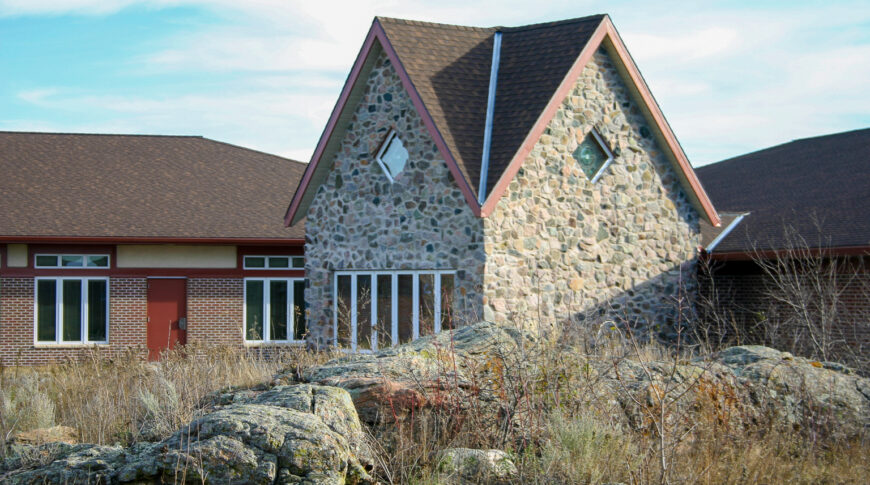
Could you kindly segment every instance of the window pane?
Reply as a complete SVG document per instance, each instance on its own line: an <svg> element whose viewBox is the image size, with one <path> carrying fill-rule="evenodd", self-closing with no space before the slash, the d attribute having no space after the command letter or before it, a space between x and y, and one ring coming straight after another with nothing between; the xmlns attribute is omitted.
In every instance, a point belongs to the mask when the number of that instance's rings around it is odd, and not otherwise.
<svg viewBox="0 0 870 485"><path fill-rule="evenodd" d="M441 294L441 331L448 330L453 328L453 305L452 307L454 288L454 275L450 274L441 274L441 286L440 290Z"/></svg>
<svg viewBox="0 0 870 485"><path fill-rule="evenodd" d="M65 255L61 257L61 265L64 267L83 267L83 256L69 256Z"/></svg>
<svg viewBox="0 0 870 485"><path fill-rule="evenodd" d="M268 263L269 268L289 268L289 257L270 257Z"/></svg>
<svg viewBox="0 0 870 485"><path fill-rule="evenodd" d="M264 307L263 302L264 282L262 281L250 280L246 282L246 317L245 336L246 340L263 340Z"/></svg>
<svg viewBox="0 0 870 485"><path fill-rule="evenodd" d="M307 332L305 308L306 309L304 294L305 286L305 281L297 281L299 280L293 282L294 286L294 325L293 340L303 340Z"/></svg>
<svg viewBox="0 0 870 485"><path fill-rule="evenodd" d="M377 275L377 328L379 343L379 348L384 348L390 345L392 341L392 275L382 275Z"/></svg>
<svg viewBox="0 0 870 485"><path fill-rule="evenodd" d="M396 303L398 306L398 331L399 343L403 343L410 342L413 338L413 275L405 274L400 274L398 277L398 300Z"/></svg>
<svg viewBox="0 0 870 485"><path fill-rule="evenodd" d="M56 341L56 281L52 280L37 280L37 341Z"/></svg>
<svg viewBox="0 0 870 485"><path fill-rule="evenodd" d="M87 321L88 335L88 340L94 342L105 342L107 338L107 283L105 280L88 280L88 317Z"/></svg>
<svg viewBox="0 0 870 485"><path fill-rule="evenodd" d="M337 334L336 336L338 345L346 348L350 348L351 306L351 275L339 275L337 278L337 287L336 291L337 305Z"/></svg>
<svg viewBox="0 0 870 485"><path fill-rule="evenodd" d="M269 294L270 308L270 331L269 340L287 340L287 326L288 316L287 312L288 304L288 281L270 281L270 290Z"/></svg>
<svg viewBox="0 0 870 485"><path fill-rule="evenodd" d="M421 337L434 334L434 315L435 311L434 302L434 274L419 274L419 295L418 299L419 307L419 336Z"/></svg>
<svg viewBox="0 0 870 485"><path fill-rule="evenodd" d="M87 267L108 267L108 256L102 255L98 255L96 256L87 256Z"/></svg>
<svg viewBox="0 0 870 485"><path fill-rule="evenodd" d="M372 296L371 279L371 275L357 275L357 348L362 349L371 349L371 300Z"/></svg>
<svg viewBox="0 0 870 485"><path fill-rule="evenodd" d="M41 255L36 257L36 267L56 267L58 264L58 257L55 255Z"/></svg>
<svg viewBox="0 0 870 485"><path fill-rule="evenodd" d="M254 257L246 256L244 259L244 266L247 268L265 268L265 257Z"/></svg>
<svg viewBox="0 0 870 485"><path fill-rule="evenodd" d="M302 257L293 257L292 260L292 267L295 268L304 268L304 258Z"/></svg>
<svg viewBox="0 0 870 485"><path fill-rule="evenodd" d="M82 280L62 280L62 302L63 306L62 321L62 331L63 341L82 341L82 323L81 319L82 299Z"/></svg>

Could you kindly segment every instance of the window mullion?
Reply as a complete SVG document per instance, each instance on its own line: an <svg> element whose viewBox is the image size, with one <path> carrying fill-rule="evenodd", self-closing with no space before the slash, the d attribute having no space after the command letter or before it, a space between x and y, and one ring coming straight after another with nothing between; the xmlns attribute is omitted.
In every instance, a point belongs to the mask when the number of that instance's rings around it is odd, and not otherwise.
<svg viewBox="0 0 870 485"><path fill-rule="evenodd" d="M55 279L55 297L56 299L55 304L56 328L55 343L62 343L62 333L63 311L64 309L62 304L63 298L63 279Z"/></svg>
<svg viewBox="0 0 870 485"><path fill-rule="evenodd" d="M358 295L357 294L357 274L351 274L351 326L350 324L351 332L351 349L356 352L357 342L357 334L358 328L357 313L358 309L357 302Z"/></svg>
<svg viewBox="0 0 870 485"><path fill-rule="evenodd" d="M391 346L396 346L398 343L398 273L391 273L391 280L392 285L391 292L391 297L392 301L391 308Z"/></svg>
<svg viewBox="0 0 870 485"><path fill-rule="evenodd" d="M287 286L287 292L286 290L287 300L285 303L287 319L285 327L287 333L285 337L286 341L292 340L292 337L295 336L295 312L293 307L293 303L295 300L295 284L293 284L293 280L287 279L285 282Z"/></svg>
<svg viewBox="0 0 870 485"><path fill-rule="evenodd" d="M434 333L440 333L441 329L441 273L437 271L434 275L434 289L433 287L434 295Z"/></svg>
<svg viewBox="0 0 870 485"><path fill-rule="evenodd" d="M419 273L415 272L412 277L412 340L419 339Z"/></svg>
<svg viewBox="0 0 870 485"><path fill-rule="evenodd" d="M89 336L88 329L89 325L88 318L89 312L87 311L89 304L88 297L89 290L88 279L83 279L81 286L81 301L80 310L81 326L80 324L81 332L80 339L82 343L87 343Z"/></svg>
<svg viewBox="0 0 870 485"><path fill-rule="evenodd" d="M268 279L263 279L263 334L260 339L264 342L267 342L269 338L270 316L270 283Z"/></svg>
<svg viewBox="0 0 870 485"><path fill-rule="evenodd" d="M378 327L377 323L378 309L378 273L371 273L371 306L370 304L371 312L371 348L374 353L378 350Z"/></svg>

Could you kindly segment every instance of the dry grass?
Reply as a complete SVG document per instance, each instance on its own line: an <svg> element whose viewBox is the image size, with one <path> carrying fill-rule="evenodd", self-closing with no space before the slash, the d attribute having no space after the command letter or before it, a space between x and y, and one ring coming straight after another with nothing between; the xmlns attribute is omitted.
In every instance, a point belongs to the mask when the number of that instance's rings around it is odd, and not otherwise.
<svg viewBox="0 0 870 485"><path fill-rule="evenodd" d="M150 363L143 360L140 353L132 352L108 358L95 351L76 361L36 368L0 368L0 438L5 444L16 432L57 425L69 426L77 430L80 441L101 444L128 444L136 441L161 439L201 414L210 403L208 395L224 389L253 387L269 382L276 373L289 367L303 368L327 360L331 354L308 352L300 348L286 348L268 355L227 347L201 347L189 345L166 353L159 363Z"/></svg>
<svg viewBox="0 0 870 485"><path fill-rule="evenodd" d="M436 453L448 447L499 448L512 454L519 470L518 483L747 483L793 483L797 484L862 483L870 473L870 448L867 441L835 442L785 431L763 422L746 429L729 428L717 419L715 407L696 409L692 423L670 418L664 423L638 428L625 421L625 411L603 391L599 374L624 357L642 361L683 360L689 355L653 343L638 347L624 340L606 340L590 345L587 339L557 336L510 355L495 355L469 364L477 395L452 394L448 386L430 399L441 405L403 420L369 428L379 448L376 474L387 483L438 483L434 474ZM6 368L0 374L2 436L29 428L63 424L77 429L83 442L124 443L164 437L208 408L210 394L230 387L247 388L269 382L275 373L291 368L299 371L333 356L289 349L269 357L236 349L191 347L170 353L159 363L147 363L132 354L107 360L96 353L80 361L37 369ZM681 417L677 393L666 395L673 416ZM493 400L479 405L479 398L487 395ZM453 367L447 359L445 374Z"/></svg>

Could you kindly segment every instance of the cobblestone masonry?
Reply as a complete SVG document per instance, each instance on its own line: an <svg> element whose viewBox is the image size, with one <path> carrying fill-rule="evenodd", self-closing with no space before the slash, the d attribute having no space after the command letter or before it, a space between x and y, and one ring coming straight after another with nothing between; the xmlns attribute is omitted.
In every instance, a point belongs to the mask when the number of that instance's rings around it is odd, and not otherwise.
<svg viewBox="0 0 870 485"><path fill-rule="evenodd" d="M694 264L700 239L697 212L690 204L672 168L653 137L645 119L604 50L599 50L588 64L490 217L485 220L486 272L484 276L487 318L496 321L541 320L550 322L607 310L645 326L674 320L675 297L681 284L691 291L694 287ZM615 159L595 184L590 183L571 154L594 127L615 153Z"/></svg>
<svg viewBox="0 0 870 485"><path fill-rule="evenodd" d="M474 218L387 58L381 55L367 81L367 89L344 136L327 180L320 186L307 215L306 269L310 284L306 296L310 310L312 336L321 343L332 336L332 273L338 269L409 269L442 268L459 269L458 321L482 318L498 321L558 321L607 308L642 324L659 324L673 319L672 303L681 284L694 292L694 263L700 239L697 213L689 203L672 168L655 141L645 119L605 53L599 52L586 68L492 215L485 219ZM594 126L618 155L600 180L594 185L585 177L570 154ZM410 154L409 164L392 185L373 157L391 126L397 130Z"/></svg>
<svg viewBox="0 0 870 485"><path fill-rule="evenodd" d="M457 297L464 301L456 309L458 321L475 319L482 315L480 292L484 267L482 221L474 216L387 57L381 54L367 80L367 89L358 106L334 159L332 172L320 187L307 214L306 227L306 272L310 283L305 296L309 306L311 338L319 342L329 341L332 333L332 275L334 270L353 269L457 269ZM395 129L410 155L408 164L392 184L375 159L376 152L391 128Z"/></svg>

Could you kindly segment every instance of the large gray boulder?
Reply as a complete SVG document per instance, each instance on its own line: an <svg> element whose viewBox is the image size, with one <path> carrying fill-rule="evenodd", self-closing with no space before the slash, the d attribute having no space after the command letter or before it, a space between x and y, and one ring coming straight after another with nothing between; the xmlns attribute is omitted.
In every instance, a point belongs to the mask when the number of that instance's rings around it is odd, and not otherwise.
<svg viewBox="0 0 870 485"><path fill-rule="evenodd" d="M583 396L592 402L609 403L635 429L653 426L650 413L664 402L670 419L690 422L695 419L708 418L725 425L748 426L771 420L776 424L840 438L855 437L870 427L870 381L837 364L812 361L762 346L741 346L730 348L711 356L689 360L646 360L631 351L620 357L602 357L595 354L574 356L574 360L585 372ZM350 393L361 420L371 423L403 417L416 410L437 407L447 401L454 405L466 405L470 399L478 400L475 409L498 413L498 388L509 380L504 377L521 371L526 378L538 376L546 386L544 368L554 352L577 352L576 348L551 343L543 344L528 332L487 322L482 322L372 354L342 357L303 372L303 378L309 382L344 388Z"/></svg>
<svg viewBox="0 0 870 485"><path fill-rule="evenodd" d="M345 389L350 393L360 418L363 422L374 423L382 419L400 419L417 409L440 405L445 391L474 395L478 399L485 398L485 387L470 378L473 371L476 376L482 370L476 363L499 362L507 356L516 356L522 347L534 344L536 340L531 334L511 327L487 322L477 324L422 338L412 342L370 354L344 356L305 371L302 376L305 381Z"/></svg>
<svg viewBox="0 0 870 485"><path fill-rule="evenodd" d="M194 421L162 442L137 445L129 448L76 445L60 452L49 464L28 468L26 462L0 476L0 482L15 484L70 483L195 483L282 484L297 483L320 484L372 483L365 467L371 466L371 453L349 395L342 389L307 385L277 387L259 394L244 393L239 398Z"/></svg>
<svg viewBox="0 0 870 485"><path fill-rule="evenodd" d="M516 479L518 472L517 468L508 454L501 450L491 449L449 448L439 453L436 463L436 470L440 484L447 485L468 485L484 483L494 485L506 484L511 483Z"/></svg>

